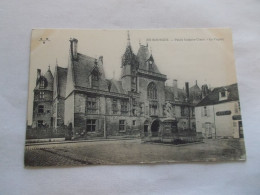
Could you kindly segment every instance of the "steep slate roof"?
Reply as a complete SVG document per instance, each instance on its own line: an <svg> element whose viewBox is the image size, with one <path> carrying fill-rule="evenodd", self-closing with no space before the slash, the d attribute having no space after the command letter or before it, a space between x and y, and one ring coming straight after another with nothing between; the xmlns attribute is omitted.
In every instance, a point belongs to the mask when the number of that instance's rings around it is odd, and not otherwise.
<svg viewBox="0 0 260 195"><path fill-rule="evenodd" d="M122 57L122 66L124 66L128 64L132 65L137 64L138 64L136 55L133 53L130 43L126 48L125 52Z"/></svg>
<svg viewBox="0 0 260 195"><path fill-rule="evenodd" d="M214 88L212 92L211 92L202 100L195 106L199 107L197 106L202 106L213 105L222 103L226 102L235 101L239 100L238 88L237 83L231 85L220 87ZM228 98L225 100L219 101L219 93L226 89L228 92Z"/></svg>
<svg viewBox="0 0 260 195"><path fill-rule="evenodd" d="M74 80L75 86L84 87L88 87L89 85L89 80L88 80L91 73L91 72L96 64L95 63L96 59L79 53L77 54L78 58L78 59L73 61L73 68Z"/></svg>
<svg viewBox="0 0 260 195"><path fill-rule="evenodd" d="M196 83L194 86L190 87L189 91L190 89L190 93L196 92L200 92L200 89L198 85Z"/></svg>
<svg viewBox="0 0 260 195"><path fill-rule="evenodd" d="M197 103L201 100L201 91L198 85L196 83L195 85L189 88L190 100L192 102L196 104Z"/></svg>
<svg viewBox="0 0 260 195"><path fill-rule="evenodd" d="M35 89L43 89L39 87L41 86L40 85L40 81L43 80L44 80L45 84L45 88L43 88L45 90L48 90L53 91L53 85L54 79L52 74L50 70L50 69L43 75L45 76L40 76L39 81L38 79L37 84L35 88Z"/></svg>
<svg viewBox="0 0 260 195"><path fill-rule="evenodd" d="M148 44L147 46L142 45L141 44L137 54L137 58L139 63L139 68L145 70L149 71L149 67L148 67L146 62L150 59L151 60L154 62L153 65L153 72L158 73L160 73L160 71L159 71L157 66L154 61L153 58L152 53L151 55L148 48Z"/></svg>
<svg viewBox="0 0 260 195"><path fill-rule="evenodd" d="M58 76L57 74L58 80L58 95L61 97L65 97L66 93L66 89L67 77L67 68L58 67L57 65L57 72Z"/></svg>
<svg viewBox="0 0 260 195"><path fill-rule="evenodd" d="M165 86L165 100L168 101L174 101L174 88L170 86ZM178 98L180 102L184 102L186 97L186 95L185 91L179 88L178 89Z"/></svg>
<svg viewBox="0 0 260 195"><path fill-rule="evenodd" d="M113 79L109 80L110 84L111 82L111 87L110 92L118 93L122 94L126 94L126 93L123 88L122 86L122 82L121 81L117 81Z"/></svg>

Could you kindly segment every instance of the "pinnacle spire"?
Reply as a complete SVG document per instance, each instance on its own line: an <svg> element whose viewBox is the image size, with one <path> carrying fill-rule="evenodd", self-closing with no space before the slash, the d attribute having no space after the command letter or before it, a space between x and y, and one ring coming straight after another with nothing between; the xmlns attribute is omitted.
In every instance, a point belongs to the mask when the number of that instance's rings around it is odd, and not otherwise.
<svg viewBox="0 0 260 195"><path fill-rule="evenodd" d="M130 46L130 34L128 29L127 34L127 45Z"/></svg>

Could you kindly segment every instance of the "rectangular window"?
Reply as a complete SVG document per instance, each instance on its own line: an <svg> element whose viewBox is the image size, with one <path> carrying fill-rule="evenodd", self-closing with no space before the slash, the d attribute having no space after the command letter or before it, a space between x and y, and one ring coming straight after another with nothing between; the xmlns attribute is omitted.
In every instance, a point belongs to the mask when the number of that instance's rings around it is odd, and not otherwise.
<svg viewBox="0 0 260 195"><path fill-rule="evenodd" d="M37 123L37 127L43 127L43 120L38 120Z"/></svg>
<svg viewBox="0 0 260 195"><path fill-rule="evenodd" d="M132 113L134 117L135 116L137 115L136 110L137 109L132 109Z"/></svg>
<svg viewBox="0 0 260 195"><path fill-rule="evenodd" d="M155 116L153 115L157 115L157 105L152 104L150 105L149 106L150 109L149 110L150 115Z"/></svg>
<svg viewBox="0 0 260 195"><path fill-rule="evenodd" d="M41 99L44 99L44 92L42 90L39 94L39 98Z"/></svg>
<svg viewBox="0 0 260 195"><path fill-rule="evenodd" d="M38 105L38 113L42 114L43 112L44 114L44 106L42 105Z"/></svg>
<svg viewBox="0 0 260 195"><path fill-rule="evenodd" d="M43 79L42 81L41 79L40 84L40 88L44 88L44 84L45 84Z"/></svg>
<svg viewBox="0 0 260 195"><path fill-rule="evenodd" d="M97 98L95 97L87 97L87 105L86 103L87 109L87 113L94 114L98 113L97 112Z"/></svg>
<svg viewBox="0 0 260 195"><path fill-rule="evenodd" d="M221 92L221 97L225 97L226 96L226 92L224 91Z"/></svg>
<svg viewBox="0 0 260 195"><path fill-rule="evenodd" d="M119 131L125 131L125 120L119 120Z"/></svg>
<svg viewBox="0 0 260 195"><path fill-rule="evenodd" d="M128 102L124 100L122 100L121 103L121 112L123 113L127 113L128 111L128 105L127 107Z"/></svg>
<svg viewBox="0 0 260 195"><path fill-rule="evenodd" d="M137 106L137 102L136 99L133 99L133 106Z"/></svg>
<svg viewBox="0 0 260 195"><path fill-rule="evenodd" d="M86 130L89 132L94 132L96 129L96 119L87 119L87 123L86 126L87 124Z"/></svg>
<svg viewBox="0 0 260 195"><path fill-rule="evenodd" d="M183 106L181 106L181 116L185 116L185 107Z"/></svg>
<svg viewBox="0 0 260 195"><path fill-rule="evenodd" d="M137 125L136 124L136 121L134 119L133 121L133 126Z"/></svg>
<svg viewBox="0 0 260 195"><path fill-rule="evenodd" d="M117 114L118 110L117 101L118 100L114 99L113 98L112 107L113 114Z"/></svg>

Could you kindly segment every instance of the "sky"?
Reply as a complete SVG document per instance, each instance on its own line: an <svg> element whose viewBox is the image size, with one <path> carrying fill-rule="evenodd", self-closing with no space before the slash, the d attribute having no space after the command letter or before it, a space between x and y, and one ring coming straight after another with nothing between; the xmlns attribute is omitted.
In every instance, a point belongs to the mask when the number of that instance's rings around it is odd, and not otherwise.
<svg viewBox="0 0 260 195"><path fill-rule="evenodd" d="M183 29L161 30L129 30L131 46L136 55L141 43L143 45L147 44L161 73L167 75L168 79L166 83L168 86L172 86L172 79L178 79L178 88L183 88L185 82L190 82L190 87L194 85L196 80L199 86L206 83L211 87L215 87L229 85L237 82L236 75L232 42L231 29ZM103 56L103 63L105 74L107 78L113 78L113 71L116 79L120 79L120 74L121 58L125 50L127 43L127 30L101 30L41 29L35 29L32 31L31 46L29 84L28 107L28 124L31 124L32 118L33 90L35 86L36 76L37 69L41 69L43 75L47 71L49 65L53 76L56 63L62 67L67 67L69 56L69 39L74 38L78 39L78 52L93 57ZM39 38L50 40L43 43Z"/></svg>

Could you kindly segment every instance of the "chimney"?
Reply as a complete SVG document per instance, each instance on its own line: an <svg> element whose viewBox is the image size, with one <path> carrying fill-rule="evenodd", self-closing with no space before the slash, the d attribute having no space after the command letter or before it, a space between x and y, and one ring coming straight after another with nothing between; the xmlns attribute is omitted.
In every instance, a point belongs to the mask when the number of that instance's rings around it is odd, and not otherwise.
<svg viewBox="0 0 260 195"><path fill-rule="evenodd" d="M37 73L36 84L37 85L41 75L41 69L37 69Z"/></svg>
<svg viewBox="0 0 260 195"><path fill-rule="evenodd" d="M187 82L185 82L185 87L187 99L188 102L189 99L189 83Z"/></svg>
<svg viewBox="0 0 260 195"><path fill-rule="evenodd" d="M206 96L208 95L209 91L207 84L204 84L202 87L202 99Z"/></svg>
<svg viewBox="0 0 260 195"><path fill-rule="evenodd" d="M78 40L74 38L72 39L70 39L70 45L71 55L72 59L76 60L77 58L77 46Z"/></svg>
<svg viewBox="0 0 260 195"><path fill-rule="evenodd" d="M178 88L177 81L175 78L173 81L173 88L174 96L174 100L177 100L178 98Z"/></svg>

